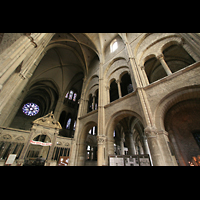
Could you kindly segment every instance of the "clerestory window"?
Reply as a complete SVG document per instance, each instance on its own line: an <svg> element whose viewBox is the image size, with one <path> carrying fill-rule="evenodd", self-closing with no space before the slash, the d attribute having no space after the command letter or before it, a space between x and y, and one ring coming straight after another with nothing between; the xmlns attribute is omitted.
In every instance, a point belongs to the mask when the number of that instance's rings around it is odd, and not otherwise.
<svg viewBox="0 0 200 200"><path fill-rule="evenodd" d="M116 39L115 39L111 42L110 47L110 51L111 53L115 51L118 47L118 44Z"/></svg>
<svg viewBox="0 0 200 200"><path fill-rule="evenodd" d="M68 92L67 93L65 96L66 99L73 100L75 102L77 97L77 93L76 93L72 90L71 90Z"/></svg>

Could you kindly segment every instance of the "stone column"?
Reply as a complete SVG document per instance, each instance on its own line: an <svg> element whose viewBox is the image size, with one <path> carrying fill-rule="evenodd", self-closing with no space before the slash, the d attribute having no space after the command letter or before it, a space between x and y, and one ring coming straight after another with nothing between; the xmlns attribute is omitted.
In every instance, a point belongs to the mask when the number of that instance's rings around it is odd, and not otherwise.
<svg viewBox="0 0 200 200"><path fill-rule="evenodd" d="M38 45L37 48L32 48L34 49L30 52L18 52L18 50L20 50L10 48L10 47L5 50L8 54L4 56L4 52L0 55L0 61L3 55L3 57L2 62L3 60L4 64L2 64L3 67L6 62L6 66L10 68L9 69L9 70L13 70L11 74L9 75L13 74L9 78L5 83L1 91L0 102L0 121L1 125L7 126L11 122L10 118L14 117L16 113L13 113L13 109L15 109L16 102L19 97L19 96L24 95L21 93L25 86L28 82L37 66L40 61L44 55L43 53L46 46L54 35L53 33L43 33L38 35L36 36L38 36L36 40ZM7 56L12 52L16 50L18 53L17 56L21 63L23 61L21 72L20 73L15 75L13 72L17 68L20 63L18 65L18 61L13 59L12 62L12 67L8 66L10 62L10 58ZM20 48L21 51L21 46L23 42L20 40L27 40L22 37L21 39L16 41L18 44L16 48ZM10 105L9 109L7 109L7 105L9 104ZM29 39L26 41L30 43ZM10 49L9 53L7 51ZM4 73L8 73L7 71ZM12 112L9 111L12 110ZM9 121L9 123L6 122ZM13 56L15 55L10 55Z"/></svg>
<svg viewBox="0 0 200 200"><path fill-rule="evenodd" d="M152 161L154 166L172 166L176 165L176 163L174 163L168 144L166 143L169 142L168 135L168 133L167 132L163 130L159 131L156 128L152 127L146 127L144 130L145 133L147 138L148 144L150 150Z"/></svg>
<svg viewBox="0 0 200 200"><path fill-rule="evenodd" d="M59 130L56 130L53 137L52 142L52 146L51 144L49 152L46 162L46 166L50 166L51 161L54 149L54 148L56 145L56 139L59 133Z"/></svg>
<svg viewBox="0 0 200 200"><path fill-rule="evenodd" d="M161 54L157 56L158 61L159 60L167 74L168 75L172 74L171 70L170 69L164 59L164 55L162 54Z"/></svg>
<svg viewBox="0 0 200 200"><path fill-rule="evenodd" d="M149 147L152 160L154 166L160 166L164 165L164 161L162 157L160 148L159 147L157 139L157 135L155 131L152 127L146 127L144 130L144 132L146 136L148 144Z"/></svg>
<svg viewBox="0 0 200 200"><path fill-rule="evenodd" d="M129 141L128 154L131 155L135 155L136 153L135 145L135 141L133 139L133 135L130 131L128 134Z"/></svg>
<svg viewBox="0 0 200 200"><path fill-rule="evenodd" d="M55 118L58 122L60 116L63 103L62 98L60 97L57 102L56 109L55 107L54 114Z"/></svg>
<svg viewBox="0 0 200 200"><path fill-rule="evenodd" d="M144 152L144 154L149 154L150 156L150 153L147 140L146 136L143 136Z"/></svg>
<svg viewBox="0 0 200 200"><path fill-rule="evenodd" d="M22 36L15 42L2 53L0 57L0 76L1 80L0 81L0 85L3 85L10 76L23 60L32 49L34 49L35 46L33 46L30 40L26 35ZM31 38L33 39L33 40L39 36L38 34L34 33Z"/></svg>
<svg viewBox="0 0 200 200"><path fill-rule="evenodd" d="M109 86L105 86L105 88L107 96L107 100L106 104L109 104L110 102L110 87Z"/></svg>
<svg viewBox="0 0 200 200"><path fill-rule="evenodd" d="M103 64L104 63L100 62L99 69L99 87L98 104L98 116L97 133L98 150L97 161L97 165L100 166L105 165L106 160L104 159L106 158L105 151L105 143L106 139L105 132L105 112L104 108L106 99L104 98L106 94L105 93L105 82L103 70Z"/></svg>
<svg viewBox="0 0 200 200"><path fill-rule="evenodd" d="M85 114L87 113L88 104L88 100L85 100L85 97L84 90L82 89L81 96L79 100L79 107L77 116L76 127L74 134L74 138L72 138L72 142L70 150L70 157L68 165L71 166L77 165L78 161L78 158L79 144L77 143L80 130L80 122L79 118ZM85 86L86 82L86 78L83 79L83 84L82 88L86 87Z"/></svg>
<svg viewBox="0 0 200 200"><path fill-rule="evenodd" d="M102 166L104 162L105 157L104 159L105 144L105 136L101 135L98 135L97 138L98 145L97 158L97 166Z"/></svg>
<svg viewBox="0 0 200 200"><path fill-rule="evenodd" d="M32 126L28 139L24 145L24 146L20 155L17 164L22 166L23 165L25 156L30 144L30 141L32 137L36 130L34 126L34 129Z"/></svg>
<svg viewBox="0 0 200 200"><path fill-rule="evenodd" d="M116 80L116 82L118 86L118 90L119 98L123 97L122 96L121 89L121 84L120 86L121 81L120 80Z"/></svg>
<svg viewBox="0 0 200 200"><path fill-rule="evenodd" d="M113 137L109 138L107 138L107 144L108 150L107 148L108 155L111 154L113 155L114 153L114 143L115 141Z"/></svg>
<svg viewBox="0 0 200 200"><path fill-rule="evenodd" d="M124 138L122 137L120 141L120 145L121 149L120 155L124 155Z"/></svg>
<svg viewBox="0 0 200 200"><path fill-rule="evenodd" d="M143 79L145 84L146 85L144 86L149 85L149 81L145 71L145 67L143 66L141 66L141 68L142 74L144 79Z"/></svg>

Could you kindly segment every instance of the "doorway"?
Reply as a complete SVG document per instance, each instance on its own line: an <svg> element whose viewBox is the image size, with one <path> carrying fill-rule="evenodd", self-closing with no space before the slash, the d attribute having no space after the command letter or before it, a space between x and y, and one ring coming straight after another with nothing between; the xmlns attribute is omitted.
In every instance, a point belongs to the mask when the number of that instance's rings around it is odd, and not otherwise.
<svg viewBox="0 0 200 200"><path fill-rule="evenodd" d="M44 166L46 160L48 156L49 151L51 143L51 142L50 138L46 135L42 134L37 136L32 140L26 155L25 158L24 166Z"/></svg>

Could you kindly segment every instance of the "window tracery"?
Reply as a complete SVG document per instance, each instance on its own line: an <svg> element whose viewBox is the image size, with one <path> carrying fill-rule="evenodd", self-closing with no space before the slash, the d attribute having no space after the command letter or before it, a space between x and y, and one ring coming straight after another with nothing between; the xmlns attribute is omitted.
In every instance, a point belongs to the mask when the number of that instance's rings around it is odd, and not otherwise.
<svg viewBox="0 0 200 200"><path fill-rule="evenodd" d="M34 115L38 114L39 110L40 110L38 105L34 103L26 103L22 108L23 113L28 116L36 116Z"/></svg>
<svg viewBox="0 0 200 200"><path fill-rule="evenodd" d="M72 90L70 90L70 92L69 90L65 96L65 98L71 100L75 102L77 97L77 93L76 93Z"/></svg>

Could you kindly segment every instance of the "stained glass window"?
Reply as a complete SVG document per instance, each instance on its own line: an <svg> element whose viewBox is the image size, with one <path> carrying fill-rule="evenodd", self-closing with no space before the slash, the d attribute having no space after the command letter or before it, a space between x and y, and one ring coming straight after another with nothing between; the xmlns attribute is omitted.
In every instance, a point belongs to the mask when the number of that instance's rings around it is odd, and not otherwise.
<svg viewBox="0 0 200 200"><path fill-rule="evenodd" d="M71 119L70 117L67 122L66 129L70 129Z"/></svg>
<svg viewBox="0 0 200 200"><path fill-rule="evenodd" d="M68 91L65 97L66 99L67 97L68 99L69 93Z"/></svg>
<svg viewBox="0 0 200 200"><path fill-rule="evenodd" d="M74 93L73 101L76 101L77 93Z"/></svg>
<svg viewBox="0 0 200 200"><path fill-rule="evenodd" d="M22 108L23 113L29 116L35 116L39 111L39 106L37 104L33 103L26 103Z"/></svg>
<svg viewBox="0 0 200 200"><path fill-rule="evenodd" d="M76 126L76 121L75 119L74 124L73 130L75 130Z"/></svg>
<svg viewBox="0 0 200 200"><path fill-rule="evenodd" d="M71 90L69 94L69 100L72 100L73 95L73 91Z"/></svg>

